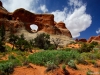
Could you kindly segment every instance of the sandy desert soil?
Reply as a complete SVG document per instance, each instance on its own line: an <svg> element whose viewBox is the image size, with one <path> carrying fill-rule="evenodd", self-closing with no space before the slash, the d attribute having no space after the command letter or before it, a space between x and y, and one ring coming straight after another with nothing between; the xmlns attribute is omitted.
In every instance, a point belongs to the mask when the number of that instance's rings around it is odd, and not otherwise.
<svg viewBox="0 0 100 75"><path fill-rule="evenodd" d="M41 66L37 66L33 64L29 64L31 65L29 66L25 67L27 66L21 67L17 67L13 70L15 70L13 73L13 75L64 75L63 71L61 67L61 66L60 64L60 68L54 70L49 72L46 72L46 67ZM67 70L69 71L70 75L86 75L86 73L87 73L89 69L95 73L90 72L91 74L92 75L100 75L100 68L94 68L93 65L86 65L78 64L80 65L76 65L78 66L78 70L75 70L67 66L66 67ZM100 62L99 60L98 63Z"/></svg>

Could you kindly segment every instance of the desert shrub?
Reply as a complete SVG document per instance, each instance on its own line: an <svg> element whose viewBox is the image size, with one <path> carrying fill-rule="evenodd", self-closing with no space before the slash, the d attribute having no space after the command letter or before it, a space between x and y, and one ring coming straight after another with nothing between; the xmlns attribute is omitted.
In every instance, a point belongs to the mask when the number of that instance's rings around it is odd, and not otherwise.
<svg viewBox="0 0 100 75"><path fill-rule="evenodd" d="M64 63L62 66L63 74L66 75L70 75L69 71L66 69L66 65Z"/></svg>
<svg viewBox="0 0 100 75"><path fill-rule="evenodd" d="M92 43L90 44L83 43L80 48L80 49L77 50L82 53L83 52L89 52L93 50L94 46Z"/></svg>
<svg viewBox="0 0 100 75"><path fill-rule="evenodd" d="M2 73L4 73L8 75L14 71L14 63L13 63L9 61L4 61L0 62L0 69Z"/></svg>
<svg viewBox="0 0 100 75"><path fill-rule="evenodd" d="M49 48L50 42L50 35L44 33L37 35L37 36L34 40L34 45L35 47L39 47L41 49L45 49L45 50Z"/></svg>
<svg viewBox="0 0 100 75"><path fill-rule="evenodd" d="M90 52L92 53L83 53L80 55L86 59L84 60L94 60L98 59L97 54L99 53L94 53Z"/></svg>
<svg viewBox="0 0 100 75"><path fill-rule="evenodd" d="M96 58L99 59L100 59L100 52L99 51L95 53Z"/></svg>
<svg viewBox="0 0 100 75"><path fill-rule="evenodd" d="M23 65L28 64L28 60L27 60L26 56L17 55L16 59L17 58L20 62L22 66Z"/></svg>
<svg viewBox="0 0 100 75"><path fill-rule="evenodd" d="M78 59L77 60L78 63L85 64L87 65L89 61L89 59L91 63L95 63L94 59L95 60L100 59L100 52L99 51L95 53L91 52L87 52L85 53L86 52L81 53Z"/></svg>
<svg viewBox="0 0 100 75"><path fill-rule="evenodd" d="M69 48L67 48L63 50L67 51L71 51L73 49Z"/></svg>
<svg viewBox="0 0 100 75"><path fill-rule="evenodd" d="M76 65L74 61L75 60L71 60L68 62L68 66L74 69L77 69Z"/></svg>
<svg viewBox="0 0 100 75"><path fill-rule="evenodd" d="M86 75L92 75L93 73L94 72L89 69L86 73Z"/></svg>
<svg viewBox="0 0 100 75"><path fill-rule="evenodd" d="M14 55L12 55L12 54L8 56L8 59L11 60L16 59Z"/></svg>
<svg viewBox="0 0 100 75"><path fill-rule="evenodd" d="M11 54L8 58L10 59L8 60L14 64L14 66L17 66L22 65L21 60L20 60L16 57L12 55Z"/></svg>
<svg viewBox="0 0 100 75"><path fill-rule="evenodd" d="M28 64L28 60L27 60L25 52L18 51L18 53L20 54L16 55L16 57L12 54L10 54L8 58L10 59L8 60L15 62L17 66L18 65L23 65Z"/></svg>
<svg viewBox="0 0 100 75"><path fill-rule="evenodd" d="M46 50L48 51L44 51L32 54L33 55L29 55L28 60L33 63L39 65L44 65L49 61L54 62L56 64L60 64L64 62L65 63L69 63L67 62L71 59L75 59L78 58L80 54L76 51L58 51L54 50L52 51Z"/></svg>
<svg viewBox="0 0 100 75"><path fill-rule="evenodd" d="M79 57L77 60L77 64L81 64L88 65L88 63L83 57Z"/></svg>
<svg viewBox="0 0 100 75"><path fill-rule="evenodd" d="M58 45L63 43L61 39L62 38L56 37L58 38L52 38L51 41L55 47L56 50L57 48L60 46Z"/></svg>
<svg viewBox="0 0 100 75"><path fill-rule="evenodd" d="M52 71L58 67L54 62L48 61L45 66L47 67L46 72L51 71Z"/></svg>
<svg viewBox="0 0 100 75"><path fill-rule="evenodd" d="M96 60L88 60L89 63L96 64Z"/></svg>
<svg viewBox="0 0 100 75"><path fill-rule="evenodd" d="M62 66L62 70L65 70L66 69L66 65L64 63Z"/></svg>
<svg viewBox="0 0 100 75"><path fill-rule="evenodd" d="M99 45L97 44L99 43L94 41L90 43L91 45L95 46Z"/></svg>
<svg viewBox="0 0 100 75"><path fill-rule="evenodd" d="M11 52L12 50L12 48L10 46L6 45L5 46L5 47L7 51L7 52Z"/></svg>
<svg viewBox="0 0 100 75"><path fill-rule="evenodd" d="M30 44L31 43L26 40L25 39L23 34L21 35L20 36L15 44L15 45L18 50L25 51L29 51L27 50L31 51L32 49L32 45Z"/></svg>

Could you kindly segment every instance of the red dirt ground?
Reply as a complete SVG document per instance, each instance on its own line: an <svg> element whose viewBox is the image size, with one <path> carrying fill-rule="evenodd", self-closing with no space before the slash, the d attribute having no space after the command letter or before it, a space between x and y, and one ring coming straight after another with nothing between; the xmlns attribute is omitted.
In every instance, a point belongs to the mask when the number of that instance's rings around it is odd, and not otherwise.
<svg viewBox="0 0 100 75"><path fill-rule="evenodd" d="M53 73L52 71L48 72L44 72L46 71L46 68L42 66L38 66L31 64L30 63L30 67L24 67L26 66L22 67L16 67L14 73L13 71L13 75L64 75L62 68L61 64L60 67L60 68L53 70ZM67 66L66 67L67 70L69 71L70 75L86 75L87 71L90 70L94 72L95 73L91 75L99 75L100 69L100 68L94 68L93 65L85 65L79 64L78 66L77 64L78 70L75 70ZM100 62L99 60L98 62Z"/></svg>
<svg viewBox="0 0 100 75"><path fill-rule="evenodd" d="M46 67L42 66L38 66L33 64L29 64L29 66L17 67L15 68L13 74L11 75L64 75L62 68L62 65L60 65L60 68L53 70L53 73L52 71L48 72L44 72L46 71ZM71 75L86 75L86 74L88 71L89 70L93 71L95 73L91 73L91 75L100 75L100 67L98 68L93 67L93 65L92 64L86 65L79 64L78 66L77 64L78 70L75 70L67 66L66 67L66 68L70 74ZM75 45L70 45L69 47L75 46L73 47L78 48L81 46L77 44ZM33 53L38 52L38 50L33 50ZM100 60L99 60L97 62L100 66ZM6 45L9 45L10 47L13 46L7 43Z"/></svg>

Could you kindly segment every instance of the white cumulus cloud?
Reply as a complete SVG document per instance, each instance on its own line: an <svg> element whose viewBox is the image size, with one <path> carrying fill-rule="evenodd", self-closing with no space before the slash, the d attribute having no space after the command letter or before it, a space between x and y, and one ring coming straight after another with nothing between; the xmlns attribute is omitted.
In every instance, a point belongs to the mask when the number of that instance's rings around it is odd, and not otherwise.
<svg viewBox="0 0 100 75"><path fill-rule="evenodd" d="M100 32L100 27L97 31L96 29L96 33L99 34Z"/></svg>
<svg viewBox="0 0 100 75"><path fill-rule="evenodd" d="M63 7L65 8L61 11L62 10L57 10L50 12L55 15L54 19L56 22L63 21L66 25L66 26L70 31L74 39L75 38L80 36L80 32L84 31L85 30L89 27L90 27L90 26L92 22L92 17L88 14L86 12L86 5L81 2L83 1L79 0L69 0L68 5L69 3L69 7ZM8 11L13 12L15 9L20 8L25 8L25 9L38 13L36 12L41 11L45 13L45 12L49 12L49 8L48 10L45 4L38 5L40 4L38 3L42 1L39 0L1 0L3 3L3 5Z"/></svg>
<svg viewBox="0 0 100 75"><path fill-rule="evenodd" d="M48 12L48 10L45 5L41 5L40 8L40 10L44 13Z"/></svg>
<svg viewBox="0 0 100 75"><path fill-rule="evenodd" d="M3 6L9 11L12 12L16 9L20 8L24 8L28 10L36 12L37 10L37 8L36 7L39 0L0 0L3 2Z"/></svg>
<svg viewBox="0 0 100 75"><path fill-rule="evenodd" d="M86 5L82 4L82 2L78 0L70 0L69 3L69 4L72 9L68 11L67 12L67 7L65 7L63 11L57 10L52 12L52 15L53 13L55 17L54 20L58 22L61 21L63 21L66 25L66 27L70 30L73 37L74 38L79 37L80 36L80 32L84 31L85 30L91 25L92 21L92 19L90 15L86 13Z"/></svg>

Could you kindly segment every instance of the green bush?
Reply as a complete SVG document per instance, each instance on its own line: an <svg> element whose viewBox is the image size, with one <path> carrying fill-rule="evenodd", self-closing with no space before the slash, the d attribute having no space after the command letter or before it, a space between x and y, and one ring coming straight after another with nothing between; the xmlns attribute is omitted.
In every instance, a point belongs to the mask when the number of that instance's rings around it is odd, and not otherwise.
<svg viewBox="0 0 100 75"><path fill-rule="evenodd" d="M77 68L75 64L74 60L70 60L68 63L68 66L74 69L78 69Z"/></svg>
<svg viewBox="0 0 100 75"><path fill-rule="evenodd" d="M65 70L66 69L66 65L64 63L62 66L62 70Z"/></svg>
<svg viewBox="0 0 100 75"><path fill-rule="evenodd" d="M81 64L79 63L86 65L88 65L88 63L85 59L85 58L80 56L77 60L77 64Z"/></svg>
<svg viewBox="0 0 100 75"><path fill-rule="evenodd" d="M39 65L44 65L49 61L56 63L54 64L68 63L68 62L70 59L74 59L78 58L80 54L76 51L58 51L54 50L52 51L46 50L48 51L44 51L32 54L33 55L29 55L28 60L33 63Z"/></svg>
<svg viewBox="0 0 100 75"><path fill-rule="evenodd" d="M89 52L93 50L94 46L95 45L91 43L89 44L83 43L81 46L81 48L77 50L81 53L85 52Z"/></svg>
<svg viewBox="0 0 100 75"><path fill-rule="evenodd" d="M14 63L13 63L9 61L4 61L0 62L0 70L2 73L6 73L8 75L14 71Z"/></svg>
<svg viewBox="0 0 100 75"><path fill-rule="evenodd" d="M66 65L64 63L62 66L63 74L66 75L70 75L69 71L66 69Z"/></svg>
<svg viewBox="0 0 100 75"><path fill-rule="evenodd" d="M46 72L51 71L52 71L58 67L54 62L48 61L45 66L47 67Z"/></svg>
<svg viewBox="0 0 100 75"><path fill-rule="evenodd" d="M44 33L37 35L37 36L34 40L34 45L35 47L39 47L41 49L45 49L45 50L49 48L50 44L50 35Z"/></svg>
<svg viewBox="0 0 100 75"><path fill-rule="evenodd" d="M16 48L22 51L29 51L27 50L31 51L32 50L32 46L30 42L26 40L25 39L23 34L21 35L20 36L16 42L15 44Z"/></svg>

